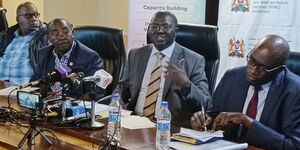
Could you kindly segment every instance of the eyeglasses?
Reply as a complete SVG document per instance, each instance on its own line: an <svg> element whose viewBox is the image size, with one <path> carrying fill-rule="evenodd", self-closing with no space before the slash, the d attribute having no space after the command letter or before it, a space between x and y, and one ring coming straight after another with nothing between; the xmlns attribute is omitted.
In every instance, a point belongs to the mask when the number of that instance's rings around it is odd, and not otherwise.
<svg viewBox="0 0 300 150"><path fill-rule="evenodd" d="M267 66L263 65L257 64L251 55L251 51L247 56L247 63L251 65L252 66L256 66L260 71L264 71L268 73L272 72L278 69L284 67L285 69L286 65L282 65L269 69L267 69Z"/></svg>
<svg viewBox="0 0 300 150"><path fill-rule="evenodd" d="M170 27L171 29L170 25L166 24L161 25L155 24L150 24L149 27L150 30L155 31L159 31L160 29L164 31L165 32L169 31Z"/></svg>
<svg viewBox="0 0 300 150"><path fill-rule="evenodd" d="M23 16L27 19L29 19L33 17L33 15L36 19L37 18L40 16L40 13L36 13L38 12L34 13L28 13L17 15L19 16Z"/></svg>

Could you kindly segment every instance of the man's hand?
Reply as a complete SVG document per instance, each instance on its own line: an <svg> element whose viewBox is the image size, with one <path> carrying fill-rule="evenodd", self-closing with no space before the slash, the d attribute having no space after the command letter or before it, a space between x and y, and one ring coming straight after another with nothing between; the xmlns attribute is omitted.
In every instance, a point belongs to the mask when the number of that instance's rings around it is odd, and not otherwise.
<svg viewBox="0 0 300 150"><path fill-rule="evenodd" d="M242 113L236 112L221 112L215 119L213 123L212 129L212 133L213 132L222 128L226 126L228 126L234 124L243 124L246 128L250 127L250 126L253 121L253 119L249 117Z"/></svg>
<svg viewBox="0 0 300 150"><path fill-rule="evenodd" d="M181 87L182 88L190 88L190 84L191 84L189 79L184 69L184 59L182 59L176 64L172 64L170 63L167 68L166 78L170 78L172 82L173 83Z"/></svg>
<svg viewBox="0 0 300 150"><path fill-rule="evenodd" d="M201 112L201 111L195 113L194 114L191 118L191 125L193 129L198 130L204 131L205 127L206 127L212 124L212 118L210 116L206 115L206 119L204 118L202 113Z"/></svg>

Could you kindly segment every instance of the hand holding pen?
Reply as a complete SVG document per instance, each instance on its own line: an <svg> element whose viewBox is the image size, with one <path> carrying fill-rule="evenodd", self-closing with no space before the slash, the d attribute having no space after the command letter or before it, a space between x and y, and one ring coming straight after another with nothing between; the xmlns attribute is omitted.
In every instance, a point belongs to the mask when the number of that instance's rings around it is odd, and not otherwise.
<svg viewBox="0 0 300 150"><path fill-rule="evenodd" d="M191 127L194 129L202 131L207 131L207 126L211 125L212 123L212 118L208 115L205 113L205 111L203 107L202 110L195 113L194 114L191 118Z"/></svg>
<svg viewBox="0 0 300 150"><path fill-rule="evenodd" d="M203 105L202 103L201 108L202 116L204 119L205 121L206 119L206 115L205 110ZM207 127L206 120L203 125L205 132L207 132Z"/></svg>

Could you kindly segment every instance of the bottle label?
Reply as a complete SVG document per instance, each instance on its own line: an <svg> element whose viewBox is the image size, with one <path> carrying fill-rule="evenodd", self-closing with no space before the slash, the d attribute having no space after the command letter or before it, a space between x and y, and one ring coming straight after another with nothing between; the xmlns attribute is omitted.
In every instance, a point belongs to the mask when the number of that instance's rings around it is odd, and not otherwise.
<svg viewBox="0 0 300 150"><path fill-rule="evenodd" d="M119 122L120 120L120 118L118 114L110 114L109 117L109 122Z"/></svg>
<svg viewBox="0 0 300 150"><path fill-rule="evenodd" d="M169 131L170 129L170 122L168 121L163 121L165 122L158 121L157 126L157 130L160 131Z"/></svg>

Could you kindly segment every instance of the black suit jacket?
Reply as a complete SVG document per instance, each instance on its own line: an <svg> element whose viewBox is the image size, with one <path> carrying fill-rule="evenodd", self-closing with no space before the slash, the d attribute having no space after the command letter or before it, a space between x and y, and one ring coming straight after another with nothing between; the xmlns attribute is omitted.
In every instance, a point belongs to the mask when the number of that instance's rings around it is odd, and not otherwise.
<svg viewBox="0 0 300 150"><path fill-rule="evenodd" d="M84 45L78 41L74 40L75 44L69 58L68 64L67 65L71 68L76 66L83 67L84 67L84 72L85 76L91 76L98 70L103 69L103 62L99 55L94 51ZM37 58L38 64L31 79L31 81L39 79L46 75L55 69L55 58L53 54L54 45L50 45L39 50ZM85 84L86 90L82 91L85 92L90 91L88 83L86 86ZM78 96L82 94L82 92L79 92L81 93L76 96Z"/></svg>
<svg viewBox="0 0 300 150"><path fill-rule="evenodd" d="M265 103L261 117L259 121L254 121L248 130L245 137L246 142L252 145L266 149L273 150L289 150L300 149L300 77L291 72L287 69L285 69L274 79L272 83L265 101ZM213 104L212 111L225 112L242 112L248 89L250 83L245 80L246 67L239 67L226 72L220 82L213 96ZM240 127L237 125L226 128L224 135L225 139L236 140L240 137L239 136Z"/></svg>

